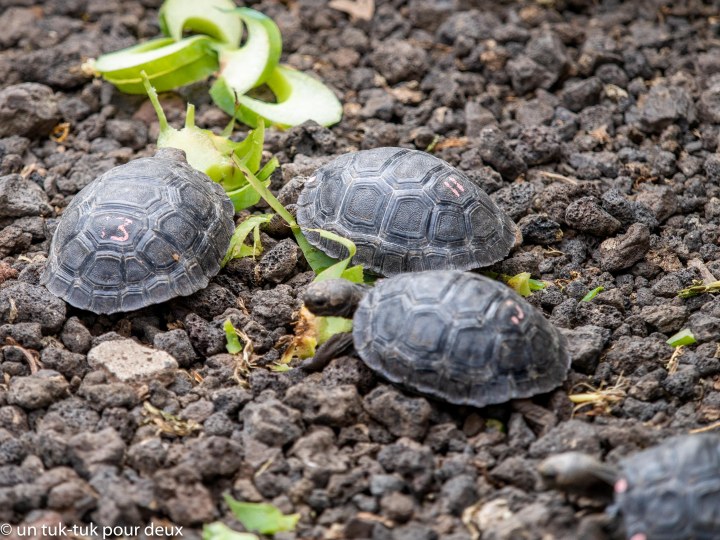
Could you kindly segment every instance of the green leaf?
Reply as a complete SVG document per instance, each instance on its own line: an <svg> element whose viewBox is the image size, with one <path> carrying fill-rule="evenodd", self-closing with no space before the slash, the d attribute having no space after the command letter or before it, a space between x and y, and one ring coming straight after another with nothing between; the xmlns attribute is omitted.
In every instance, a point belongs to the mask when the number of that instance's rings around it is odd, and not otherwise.
<svg viewBox="0 0 720 540"><path fill-rule="evenodd" d="M317 344L320 345L324 343L335 334L348 332L352 331L352 320L350 319L339 317L317 317L316 320Z"/></svg>
<svg viewBox="0 0 720 540"><path fill-rule="evenodd" d="M675 347L694 344L696 340L690 329L686 328L681 330L669 338L667 342L670 346Z"/></svg>
<svg viewBox="0 0 720 540"><path fill-rule="evenodd" d="M227 11L235 8L235 3L231 0L165 0L158 13L159 23L162 32L176 41L181 39L184 31L188 30L214 37L221 42L232 47L239 46L243 31L241 21L236 17L228 16Z"/></svg>
<svg viewBox="0 0 720 540"><path fill-rule="evenodd" d="M362 265L356 265L349 268L345 269L340 277L349 281L356 283L362 283L367 281L364 272Z"/></svg>
<svg viewBox="0 0 720 540"><path fill-rule="evenodd" d="M530 296L531 292L530 284L529 282L531 274L528 272L523 272L511 277L507 280L507 284L515 290L519 294L524 297Z"/></svg>
<svg viewBox="0 0 720 540"><path fill-rule="evenodd" d="M253 187L252 185L246 183L246 185L233 191L225 192L228 196L233 204L236 211L237 212L255 205L258 203L261 197ZM269 184L269 180L263 183L266 188Z"/></svg>
<svg viewBox="0 0 720 540"><path fill-rule="evenodd" d="M529 285L531 291L536 291L545 289L547 285L544 281L540 280L533 279L529 279L528 281Z"/></svg>
<svg viewBox="0 0 720 540"><path fill-rule="evenodd" d="M251 216L237 226L231 238L229 246L225 256L221 262L221 266L225 266L231 259L251 256L254 257L262 253L262 248L259 237L259 228L261 224L269 222L273 216L272 214L264 214ZM252 231L254 235L254 246L249 246L245 244L245 240Z"/></svg>
<svg viewBox="0 0 720 540"><path fill-rule="evenodd" d="M160 129L157 142L158 147L174 147L185 151L187 161L192 167L208 175L212 180L221 184L231 198L237 211L256 204L261 196L254 188L242 189L249 186L246 175L239 165L247 168L244 162L249 162L255 169L259 168L264 140L264 130L262 125L248 135L245 141L236 143L223 136L219 136L208 130L198 128L194 123L194 105L188 104L185 125L182 129L178 130L169 125L155 90L147 77L143 82L148 96L159 119ZM271 161L264 167L271 173L277 165L277 159ZM268 181L264 185L266 190Z"/></svg>
<svg viewBox="0 0 720 540"><path fill-rule="evenodd" d="M243 525L247 529L251 531L256 531L262 534L273 534L284 531L290 531L294 530L300 518L300 514L285 515L277 508L270 504L241 502L236 500L226 493L224 497L226 503L234 515Z"/></svg>
<svg viewBox="0 0 720 540"><path fill-rule="evenodd" d="M279 166L279 161L275 156L271 160L266 163L261 170L257 173L257 177L259 181L263 181L269 178L273 173Z"/></svg>
<svg viewBox="0 0 720 540"><path fill-rule="evenodd" d="M592 300L598 294L604 290L604 286L599 286L592 290L587 293L581 300L581 301L586 302L588 302Z"/></svg>
<svg viewBox="0 0 720 540"><path fill-rule="evenodd" d="M109 82L125 93L138 94L146 93L141 72L146 73L152 84L158 91L172 90L181 86L205 79L217 70L219 66L214 41L206 36L193 36L178 42L168 38L160 38L151 40L129 48L100 56L93 64L93 68L97 71Z"/></svg>
<svg viewBox="0 0 720 540"><path fill-rule="evenodd" d="M247 137L234 148L234 153L243 164L255 175L260 168L264 143L264 135L265 133L264 122L259 122L257 127L249 133Z"/></svg>
<svg viewBox="0 0 720 540"><path fill-rule="evenodd" d="M280 58L282 46L282 39L279 29L273 20L260 12L247 8L237 8L229 12L230 16L235 16L242 20L247 30L247 38L243 46L238 49L232 49L226 48L219 51L219 60L221 69L215 82L210 89L210 94L216 105L232 116L235 112L236 96L245 94L249 90L265 82L277 67Z"/></svg>
<svg viewBox="0 0 720 540"><path fill-rule="evenodd" d="M270 366L270 370L277 373L286 372L291 370L292 369L288 364L279 362L276 362Z"/></svg>
<svg viewBox="0 0 720 540"><path fill-rule="evenodd" d="M297 242L306 260L314 272L319 273L338 262L319 249L309 243L299 227L294 227L292 231Z"/></svg>
<svg viewBox="0 0 720 540"><path fill-rule="evenodd" d="M248 125L255 126L261 117L270 124L283 128L287 128L299 125L308 120L313 120L324 127L338 123L342 116L342 105L333 92L321 82L308 75L279 64L265 83L275 95L276 99L274 103L266 102L243 95L237 95L237 105L232 112L216 101L217 105L230 114L234 114L239 120Z"/></svg>
<svg viewBox="0 0 720 540"><path fill-rule="evenodd" d="M290 227L298 245L311 268L317 273L338 262L328 256L323 252L313 246L308 242L294 218L269 190L267 186L260 182L256 176L235 157L233 156L234 161L245 175L247 180L275 212L283 218Z"/></svg>
<svg viewBox="0 0 720 540"><path fill-rule="evenodd" d="M322 237L339 243L347 249L349 254L346 258L336 263L317 274L313 281L316 282L343 277L343 274L347 268L350 261L356 253L356 245L350 240L331 232L319 229L305 229L308 231L317 233Z"/></svg>
<svg viewBox="0 0 720 540"><path fill-rule="evenodd" d="M229 354L237 354L243 350L243 347L237 334L236 330L229 319L226 319L223 326L225 332L226 338L226 348Z"/></svg>
<svg viewBox="0 0 720 540"><path fill-rule="evenodd" d="M214 523L203 525L202 540L260 540L258 536L248 533L241 533L231 529L221 522L214 522Z"/></svg>

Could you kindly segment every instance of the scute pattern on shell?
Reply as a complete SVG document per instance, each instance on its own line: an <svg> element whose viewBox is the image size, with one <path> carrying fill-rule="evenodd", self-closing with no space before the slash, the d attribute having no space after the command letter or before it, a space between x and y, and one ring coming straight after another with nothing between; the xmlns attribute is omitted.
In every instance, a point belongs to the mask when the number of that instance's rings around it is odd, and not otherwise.
<svg viewBox="0 0 720 540"><path fill-rule="evenodd" d="M675 437L659 445L625 458L621 463L623 489L616 484L615 507L611 510L623 513L627 539L643 533L648 540L676 540L680 539L715 540L720 536L720 436L708 433Z"/></svg>
<svg viewBox="0 0 720 540"><path fill-rule="evenodd" d="M416 392L438 398L451 403L480 407L547 392L559 386L566 377L570 362L563 336L535 309L505 285L479 275L457 271L429 271L413 274L404 274L383 280L363 298L354 317L353 336L356 349L367 365L391 381Z"/></svg>
<svg viewBox="0 0 720 540"><path fill-rule="evenodd" d="M440 159L424 152L398 148L377 148L343 155L318 170L313 179L308 181L298 200L297 219L301 227L328 230L353 241L357 247L354 263L380 275L391 276L402 272L438 269L454 269L463 270L487 266L504 258L513 245L516 237L516 226L485 193L459 171ZM335 258L347 257L347 250L335 242L320 237L317 233L305 231L309 242Z"/></svg>
<svg viewBox="0 0 720 540"><path fill-rule="evenodd" d="M154 157L137 159L108 171L79 192L65 210L52 242L48 262L40 281L52 292L76 307L102 314L134 310L178 296L189 295L204 287L220 268L220 262L228 247L234 227L234 207L220 186L182 160L174 159L179 155L168 150L160 150Z"/></svg>

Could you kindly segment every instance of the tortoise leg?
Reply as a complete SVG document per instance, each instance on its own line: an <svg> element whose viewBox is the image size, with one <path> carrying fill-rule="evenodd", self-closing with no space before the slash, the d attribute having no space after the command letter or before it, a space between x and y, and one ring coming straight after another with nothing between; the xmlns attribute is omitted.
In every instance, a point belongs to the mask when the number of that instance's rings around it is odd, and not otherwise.
<svg viewBox="0 0 720 540"><path fill-rule="evenodd" d="M353 345L353 340L351 332L346 332L333 335L316 350L315 356L306 360L299 367L306 371L319 371L323 369L335 358L350 351Z"/></svg>
<svg viewBox="0 0 720 540"><path fill-rule="evenodd" d="M605 514L592 514L582 518L579 525L577 538L581 538L584 540L623 540L625 536L619 527L617 522Z"/></svg>
<svg viewBox="0 0 720 540"><path fill-rule="evenodd" d="M551 428L557 424L557 416L551 411L534 403L528 399L516 399L511 402L511 405L514 410L522 414L525 419L532 425L540 431L540 434L544 434Z"/></svg>

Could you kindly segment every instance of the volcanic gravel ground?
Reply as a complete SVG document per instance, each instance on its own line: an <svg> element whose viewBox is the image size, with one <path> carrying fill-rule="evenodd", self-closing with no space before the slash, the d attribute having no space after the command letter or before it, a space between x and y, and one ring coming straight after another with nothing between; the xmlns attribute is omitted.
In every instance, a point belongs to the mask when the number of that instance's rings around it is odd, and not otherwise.
<svg viewBox="0 0 720 540"><path fill-rule="evenodd" d="M186 539L200 538L201 524L221 520L238 529L221 497L225 491L245 501L265 501L302 516L296 532L278 533L275 539L469 540L517 539L584 539L582 518L602 510L604 502L587 498L572 501L540 488L535 468L540 459L564 450L582 450L611 462L674 434L711 426L720 420L720 299L708 294L681 300L676 293L696 280L720 278L720 157L716 154L720 119L720 20L717 7L698 2L608 1L483 2L464 0L379 0L372 21L354 20L320 0L247 2L276 19L284 38L284 61L318 75L342 97L345 113L342 123L328 130L311 123L283 132L269 129L266 150L283 164L271 182L284 204L293 205L303 178L341 152L385 146L428 147L470 176L521 226L525 242L493 269L509 274L527 271L550 284L529 298L568 338L574 360L565 386L533 401L554 411L558 424L545 431L505 405L478 410L450 406L405 393L381 381L354 356L339 357L320 373L270 372L292 334L302 290L313 277L286 229L274 221L262 236L265 253L259 260L234 260L201 293L133 313L102 317L70 308L37 284L57 220L75 193L108 168L153 153L158 124L146 98L124 95L80 69L83 61L157 35L157 0L0 0L0 522L31 524L179 525ZM186 99L198 105L197 124L219 130L228 120L209 100L205 82L162 97L170 121L180 126ZM253 340L255 366L226 353L222 322L229 318ZM691 328L699 343L684 348L668 370L673 350L665 340L681 328ZM605 397L574 413L569 393L589 392L603 388ZM123 358L144 359L151 375L141 378ZM69 123L69 137L59 144L48 135L61 122ZM605 289L588 303L579 300L599 285ZM156 408L178 417L163 420Z"/></svg>

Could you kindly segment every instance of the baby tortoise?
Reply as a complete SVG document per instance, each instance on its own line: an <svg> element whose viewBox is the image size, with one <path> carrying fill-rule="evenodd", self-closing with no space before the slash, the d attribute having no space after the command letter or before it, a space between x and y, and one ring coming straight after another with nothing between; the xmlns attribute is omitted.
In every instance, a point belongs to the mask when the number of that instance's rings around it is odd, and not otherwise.
<svg viewBox="0 0 720 540"><path fill-rule="evenodd" d="M154 157L137 159L109 170L79 192L65 210L52 241L48 260L41 281L51 292L78 308L107 314L134 310L178 296L189 295L207 286L209 279L220 271L220 262L228 247L234 228L234 206L220 186L187 164L182 151L166 147L158 151Z"/></svg>
<svg viewBox="0 0 720 540"><path fill-rule="evenodd" d="M720 536L720 435L707 433L674 437L657 446L645 450L623 459L615 466L603 463L590 456L575 452L560 454L546 459L539 466L539 472L549 487L570 491L598 482L614 486L614 503L607 511L612 520L622 517L626 540L717 540Z"/></svg>
<svg viewBox="0 0 720 540"><path fill-rule="evenodd" d="M382 280L372 289L343 280L328 280L310 284L304 296L305 307L316 315L350 317L354 313L352 334L336 340L334 350L320 352L310 367L330 360L342 346L353 343L361 359L372 369L388 380L412 391L455 404L480 407L549 392L565 380L570 363L563 336L534 308L504 284L476 274L451 270L409 273Z"/></svg>
<svg viewBox="0 0 720 540"><path fill-rule="evenodd" d="M466 270L490 265L504 258L519 238L518 229L509 217L475 184L462 173L444 161L425 152L400 148L387 147L345 154L319 169L306 183L297 203L297 221L304 231L309 242L334 258L345 258L347 254L344 247L307 229L323 229L352 240L358 248L352 262L380 275L390 276L405 272L438 269Z"/></svg>

